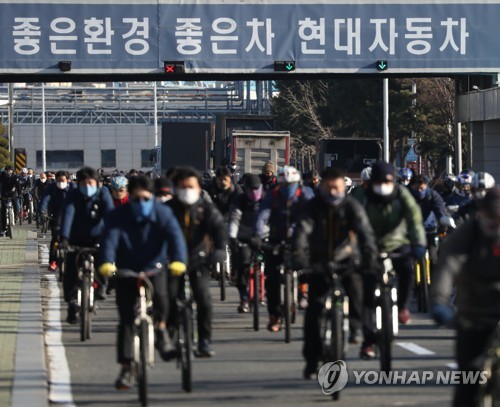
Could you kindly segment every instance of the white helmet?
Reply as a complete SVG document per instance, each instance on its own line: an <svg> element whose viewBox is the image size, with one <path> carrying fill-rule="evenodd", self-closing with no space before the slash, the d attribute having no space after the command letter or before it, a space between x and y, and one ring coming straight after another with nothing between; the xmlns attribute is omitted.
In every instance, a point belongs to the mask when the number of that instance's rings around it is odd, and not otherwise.
<svg viewBox="0 0 500 407"><path fill-rule="evenodd" d="M366 182L370 180L371 178L372 171L372 167L365 167L361 172L360 177L362 181Z"/></svg>
<svg viewBox="0 0 500 407"><path fill-rule="evenodd" d="M300 182L301 178L300 174L296 168L291 166L284 166L279 168L278 173L278 183L284 183L288 184L298 182Z"/></svg>
<svg viewBox="0 0 500 407"><path fill-rule="evenodd" d="M472 179L472 187L476 189L484 189L486 190L493 189L496 185L494 177L489 173L487 172L477 172L479 173L475 173Z"/></svg>
<svg viewBox="0 0 500 407"><path fill-rule="evenodd" d="M353 182L351 178L346 176L344 178L345 186L348 188L352 186Z"/></svg>
<svg viewBox="0 0 500 407"><path fill-rule="evenodd" d="M21 174L28 174L28 169L24 167L24 168L21 169Z"/></svg>

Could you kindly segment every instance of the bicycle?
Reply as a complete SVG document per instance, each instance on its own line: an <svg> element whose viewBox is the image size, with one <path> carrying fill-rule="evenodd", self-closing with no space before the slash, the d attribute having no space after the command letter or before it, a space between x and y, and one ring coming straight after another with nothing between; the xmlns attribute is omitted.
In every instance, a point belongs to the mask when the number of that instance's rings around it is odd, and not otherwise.
<svg viewBox="0 0 500 407"><path fill-rule="evenodd" d="M148 391L147 386L148 368L154 367L154 328L152 316L153 302L153 285L149 278L165 270L161 267L143 272L138 272L126 269L119 269L115 275L118 279L124 278L137 280L138 297L135 309L134 327L135 327L133 348L134 354L132 370L133 376L138 385L138 394L141 405L148 406Z"/></svg>
<svg viewBox="0 0 500 407"><path fill-rule="evenodd" d="M251 264L249 272L248 285L248 294L249 302L253 315L253 327L254 331L259 331L259 305L264 302L265 294L265 277L264 273L265 265L262 252L252 251Z"/></svg>
<svg viewBox="0 0 500 407"><path fill-rule="evenodd" d="M177 314L175 330L177 357L177 368L181 368L181 377L182 389L187 392L192 392L192 366L194 354L193 350L197 347L198 341L197 318L197 307L192 295L188 273L184 273L182 283L182 287L176 300L177 310Z"/></svg>
<svg viewBox="0 0 500 407"><path fill-rule="evenodd" d="M281 310L283 317L285 328L285 343L291 343L291 324L295 323L296 319L298 291L298 272L293 270L289 266L291 263L291 254L289 244L285 242L273 246L268 244L265 245L275 256L280 255L283 260L279 266L279 271L281 280L282 294L281 292L282 303Z"/></svg>
<svg viewBox="0 0 500 407"><path fill-rule="evenodd" d="M485 359L481 371L486 372L486 382L480 385L478 405L480 407L500 407L500 324L498 324L496 329L490 340L490 344L485 352Z"/></svg>
<svg viewBox="0 0 500 407"><path fill-rule="evenodd" d="M382 277L379 282L379 286L375 290L375 316L376 324L377 342L380 354L380 365L381 371L387 373L391 371L392 355L392 344L394 337L398 335L399 326L398 313L396 279L396 274L393 266L392 259L402 257L398 254L381 253L380 258L383 269Z"/></svg>
<svg viewBox="0 0 500 407"><path fill-rule="evenodd" d="M11 239L13 239L13 228L15 224L15 214L13 205L12 198L2 198L2 201L5 206L6 215L5 220L6 218L6 226L5 224L6 232L7 236Z"/></svg>
<svg viewBox="0 0 500 407"><path fill-rule="evenodd" d="M317 274L324 275L326 270L330 282L330 286L321 318L321 333L323 356L323 363L334 362L340 360L344 360L348 348L349 322L349 301L341 281L342 276L342 272L349 270L353 265L341 264L332 261L325 265L315 265L311 271L304 271L303 274ZM332 394L333 400L340 400L340 392L336 392Z"/></svg>
<svg viewBox="0 0 500 407"><path fill-rule="evenodd" d="M95 247L91 247L69 246L66 253L76 253L76 261L78 273L78 280L77 303L80 315L80 340L83 342L92 337L92 319L91 315L94 311L94 279L95 271L94 256L99 248Z"/></svg>
<svg viewBox="0 0 500 407"><path fill-rule="evenodd" d="M228 278L231 268L231 263L229 247L226 245L225 249L226 251L226 260L222 263L216 263L215 268L216 266L216 278L219 282L220 290L220 300L225 302L226 296L226 286Z"/></svg>
<svg viewBox="0 0 500 407"><path fill-rule="evenodd" d="M31 224L33 219L33 200L31 195L29 191L23 191L23 192L20 198L20 223L21 225L24 220L28 220L28 224Z"/></svg>

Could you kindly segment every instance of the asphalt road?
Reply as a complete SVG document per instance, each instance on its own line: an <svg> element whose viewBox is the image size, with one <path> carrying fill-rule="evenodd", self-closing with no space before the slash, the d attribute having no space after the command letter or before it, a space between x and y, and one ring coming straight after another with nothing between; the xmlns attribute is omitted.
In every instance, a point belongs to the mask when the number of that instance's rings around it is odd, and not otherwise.
<svg viewBox="0 0 500 407"><path fill-rule="evenodd" d="M190 395L181 390L180 373L175 362L164 362L157 358L157 363L150 375L150 406L176 406L180 405L201 406L229 405L234 406L307 406L313 403L333 403L330 397L323 394L317 381L306 381L302 379L303 361L301 356L302 336L302 314L292 330L293 340L289 345L284 342L282 333L274 334L265 330L266 319L262 318L260 332L253 332L251 315L241 315L236 312L237 302L236 288L230 287L226 302L221 302L218 297L218 288L214 282L211 290L214 304L214 348L216 356L210 359L195 360L193 390ZM117 314L113 296L101 303L94 319L94 336L89 342L83 343L79 341L79 326L70 326L63 321L63 341L71 374L71 387L74 403L78 406L117 406L138 405L136 390L118 392L112 387L120 367L116 364L115 349ZM414 371L449 371L453 362L453 331L436 328L427 316L414 314L412 324L402 328L394 348L393 369L410 373ZM376 385L356 384L353 376L341 394L341 400L334 404L340 406L443 406L450 405L453 389L451 385ZM352 345L349 350L346 362L349 370L378 370L378 361L363 361L358 358L359 347ZM66 310L62 303L61 319L66 318ZM41 272L46 275L46 266L41 266ZM265 316L265 307L260 309Z"/></svg>

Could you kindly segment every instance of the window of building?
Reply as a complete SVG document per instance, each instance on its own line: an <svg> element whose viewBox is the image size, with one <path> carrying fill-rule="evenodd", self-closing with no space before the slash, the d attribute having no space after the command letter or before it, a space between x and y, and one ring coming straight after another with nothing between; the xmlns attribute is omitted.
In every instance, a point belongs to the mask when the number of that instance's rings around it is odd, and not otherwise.
<svg viewBox="0 0 500 407"><path fill-rule="evenodd" d="M112 149L114 150L101 150L101 167L104 168L116 168L116 150Z"/></svg>
<svg viewBox="0 0 500 407"><path fill-rule="evenodd" d="M141 150L141 166L142 168L146 168L153 167L154 163L152 160L153 157L150 149L146 149L148 150Z"/></svg>
<svg viewBox="0 0 500 407"><path fill-rule="evenodd" d="M53 150L51 151L46 151L46 165L47 169L55 170L64 169L75 169L83 167L84 163L84 150ZM42 151L38 150L36 153L36 159L37 167L39 168L43 167L42 158Z"/></svg>

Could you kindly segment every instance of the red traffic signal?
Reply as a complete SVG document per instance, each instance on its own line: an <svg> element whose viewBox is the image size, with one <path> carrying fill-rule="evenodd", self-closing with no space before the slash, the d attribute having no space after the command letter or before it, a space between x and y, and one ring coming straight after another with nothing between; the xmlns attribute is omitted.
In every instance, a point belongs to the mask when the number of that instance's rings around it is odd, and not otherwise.
<svg viewBox="0 0 500 407"><path fill-rule="evenodd" d="M168 74L174 74L185 73L185 66L183 61L164 61L164 72Z"/></svg>

